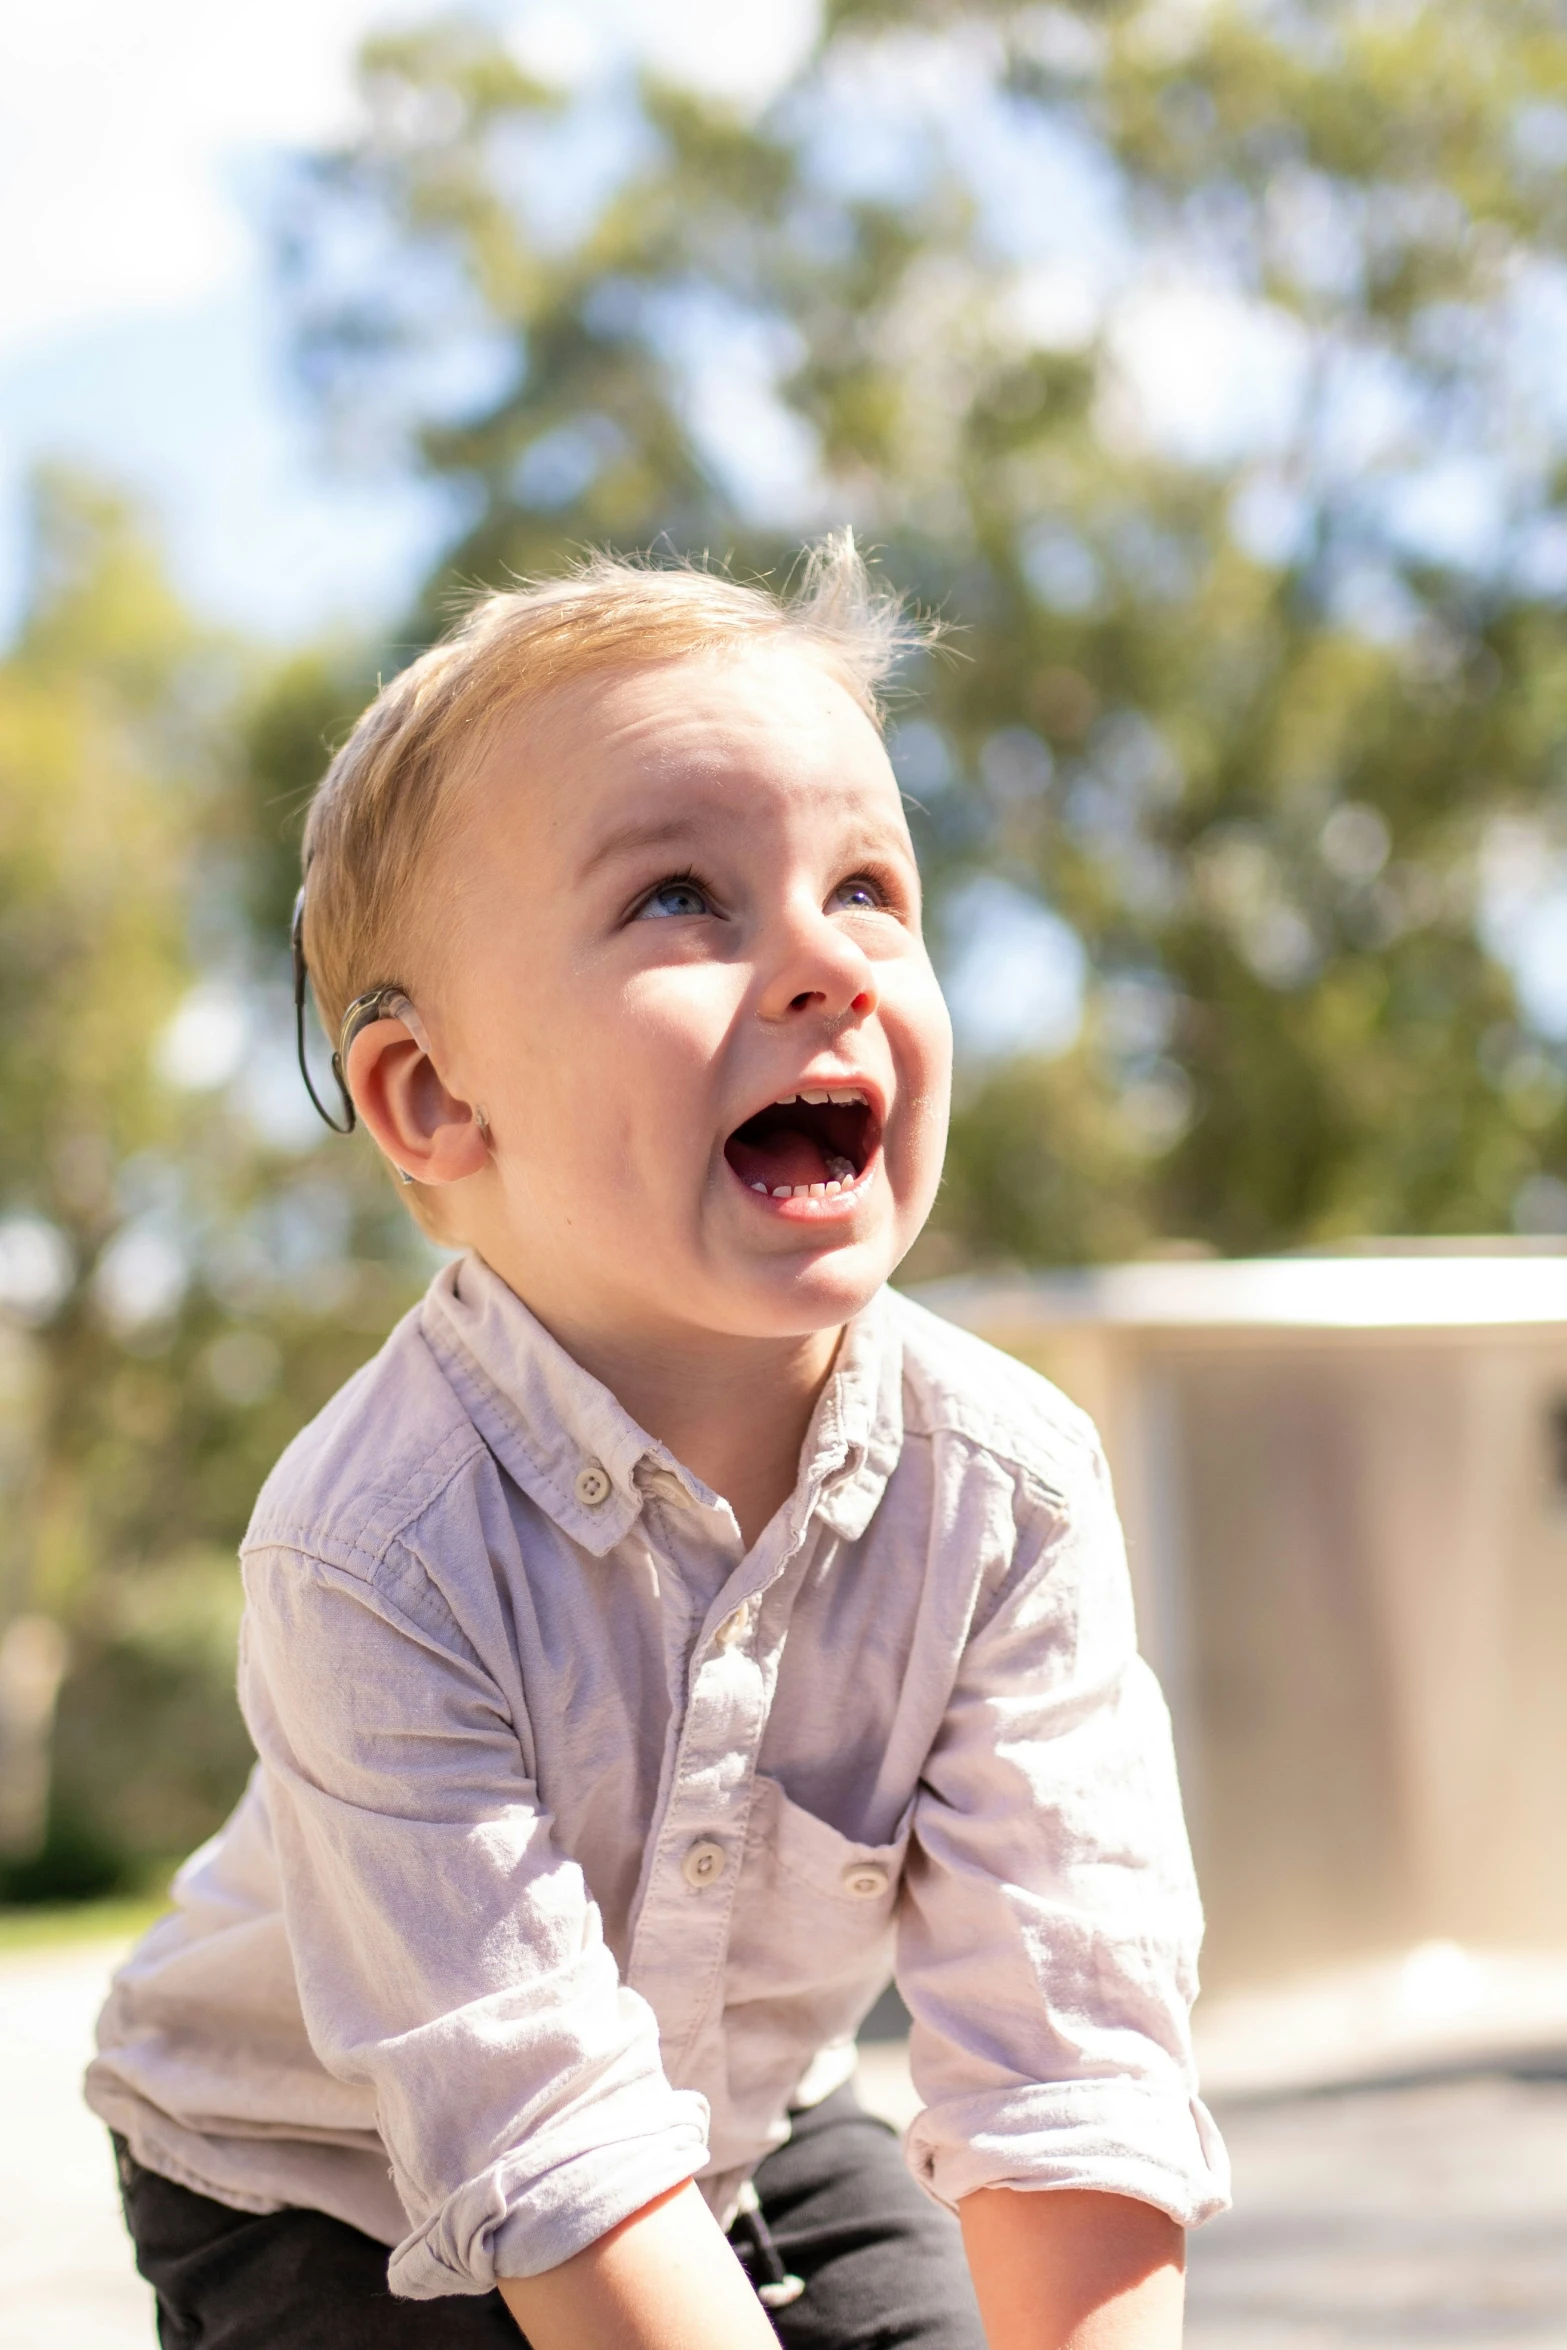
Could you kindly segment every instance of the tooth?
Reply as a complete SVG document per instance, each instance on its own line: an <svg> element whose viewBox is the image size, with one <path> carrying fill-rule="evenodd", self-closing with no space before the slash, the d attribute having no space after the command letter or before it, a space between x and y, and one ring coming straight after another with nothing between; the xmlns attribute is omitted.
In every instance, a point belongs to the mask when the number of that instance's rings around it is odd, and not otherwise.
<svg viewBox="0 0 1567 2350"><path fill-rule="evenodd" d="M773 1187L771 1196L781 1199L792 1197L792 1187L786 1186Z"/></svg>
<svg viewBox="0 0 1567 2350"><path fill-rule="evenodd" d="M826 1090L815 1090L811 1091L802 1091L797 1098L804 1103L812 1105L824 1105L837 1098Z"/></svg>
<svg viewBox="0 0 1567 2350"><path fill-rule="evenodd" d="M809 1188L810 1196L815 1197L824 1197L827 1189L825 1182L811 1184Z"/></svg>
<svg viewBox="0 0 1567 2350"><path fill-rule="evenodd" d="M791 1093L791 1095L777 1098L773 1106L791 1106L799 1097Z"/></svg>
<svg viewBox="0 0 1567 2350"><path fill-rule="evenodd" d="M811 1196L811 1187L807 1185L801 1185L793 1187L793 1197L804 1199Z"/></svg>
<svg viewBox="0 0 1567 2350"><path fill-rule="evenodd" d="M762 1181L753 1181L750 1187L753 1191L765 1196L769 1196L768 1187Z"/></svg>
<svg viewBox="0 0 1567 2350"><path fill-rule="evenodd" d="M827 1196L840 1194L843 1187L839 1180L829 1180L823 1188Z"/></svg>
<svg viewBox="0 0 1567 2350"><path fill-rule="evenodd" d="M835 1090L823 1098L840 1105L865 1105L865 1096L859 1090Z"/></svg>

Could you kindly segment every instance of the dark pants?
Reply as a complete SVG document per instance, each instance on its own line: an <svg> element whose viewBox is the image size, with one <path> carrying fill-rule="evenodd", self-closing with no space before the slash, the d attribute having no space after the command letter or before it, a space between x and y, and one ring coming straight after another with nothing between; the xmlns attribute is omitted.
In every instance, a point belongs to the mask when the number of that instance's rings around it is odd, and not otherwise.
<svg viewBox="0 0 1567 2350"><path fill-rule="evenodd" d="M387 2289L387 2248L341 2221L301 2208L262 2217L239 2212L144 2170L116 2140L124 2207L140 2271L156 2290L162 2350L503 2350L519 2350L520 2334L497 2293L420 2302L394 2299ZM862 2111L848 2087L795 2119L791 2139L760 2165L755 2182L764 2222L786 2269L804 2281L803 2295L769 2315L787 2350L983 2350L984 2341L955 2222L913 2184L892 2131ZM754 2282L765 2281L753 2232L741 2221L732 2240Z"/></svg>

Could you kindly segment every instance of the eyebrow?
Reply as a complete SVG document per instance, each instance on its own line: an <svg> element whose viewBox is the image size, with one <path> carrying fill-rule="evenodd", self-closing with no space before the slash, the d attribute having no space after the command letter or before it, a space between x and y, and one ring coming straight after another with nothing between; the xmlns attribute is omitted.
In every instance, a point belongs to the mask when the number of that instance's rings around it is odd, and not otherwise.
<svg viewBox="0 0 1567 2350"><path fill-rule="evenodd" d="M585 859L580 870L581 878L588 878L613 859L653 848L668 848L690 843L701 835L702 828L687 812L628 825L616 830L598 844Z"/></svg>
<svg viewBox="0 0 1567 2350"><path fill-rule="evenodd" d="M589 852L579 869L579 878L587 879L611 861L653 849L699 851L711 837L712 825L688 811L628 824L614 831ZM869 854L896 849L908 854L908 844L890 827L866 827L859 831L853 844L846 847L846 855Z"/></svg>

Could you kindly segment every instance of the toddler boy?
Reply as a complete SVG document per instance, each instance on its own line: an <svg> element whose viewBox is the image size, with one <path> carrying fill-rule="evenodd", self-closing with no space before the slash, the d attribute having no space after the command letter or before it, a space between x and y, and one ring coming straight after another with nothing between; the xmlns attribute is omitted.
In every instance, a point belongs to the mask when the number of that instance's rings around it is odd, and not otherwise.
<svg viewBox="0 0 1567 2350"><path fill-rule="evenodd" d="M1161 1700L1136 1652L1121 1542L1093 1431L1046 1382L887 1290L936 1193L948 1115L949 1026L921 936L918 874L876 707L902 631L845 537L818 551L790 602L716 576L596 560L568 579L493 598L377 696L320 788L306 832L302 944L344 1092L452 1260L384 1347L283 1455L247 1533L240 1691L260 1761L230 1824L180 1872L175 1907L122 1969L104 2014L88 2097L116 2135L128 2217L167 2345L276 2350L527 2342L552 2350L765 2350L766 2344L1154 2350L1180 2339L1181 2231L1224 2203L1223 2152L1195 2093L1186 2027L1200 1926ZM917 2118L902 2160L850 2090L854 2031L893 1969L912 2016Z"/></svg>

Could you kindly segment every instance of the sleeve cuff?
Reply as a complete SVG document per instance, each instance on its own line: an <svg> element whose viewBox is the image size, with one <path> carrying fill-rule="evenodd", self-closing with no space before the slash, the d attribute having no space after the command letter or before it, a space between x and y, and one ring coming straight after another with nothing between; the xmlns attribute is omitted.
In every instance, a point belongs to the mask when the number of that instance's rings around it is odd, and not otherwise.
<svg viewBox="0 0 1567 2350"><path fill-rule="evenodd" d="M529 2140L449 2197L423 2226L397 2246L389 2261L389 2283L395 2296L418 2300L488 2292L500 2278L526 2278L560 2265L659 2195L697 2175L707 2164L708 2101L695 2092L670 2090L661 2084L647 2099L643 2117L619 2113L614 2142L577 2146L550 2162L547 2134Z"/></svg>
<svg viewBox="0 0 1567 2350"><path fill-rule="evenodd" d="M1079 2189L1123 2195L1156 2206L1183 2227L1195 2227L1230 2206L1228 2159L1216 2126L1199 2099L1162 2092L1124 2076L1039 2085L941 2100L918 2115L906 2135L906 2157L915 2176L935 2199L954 2209L962 2198L984 2187L1000 2186L1022 2191Z"/></svg>

